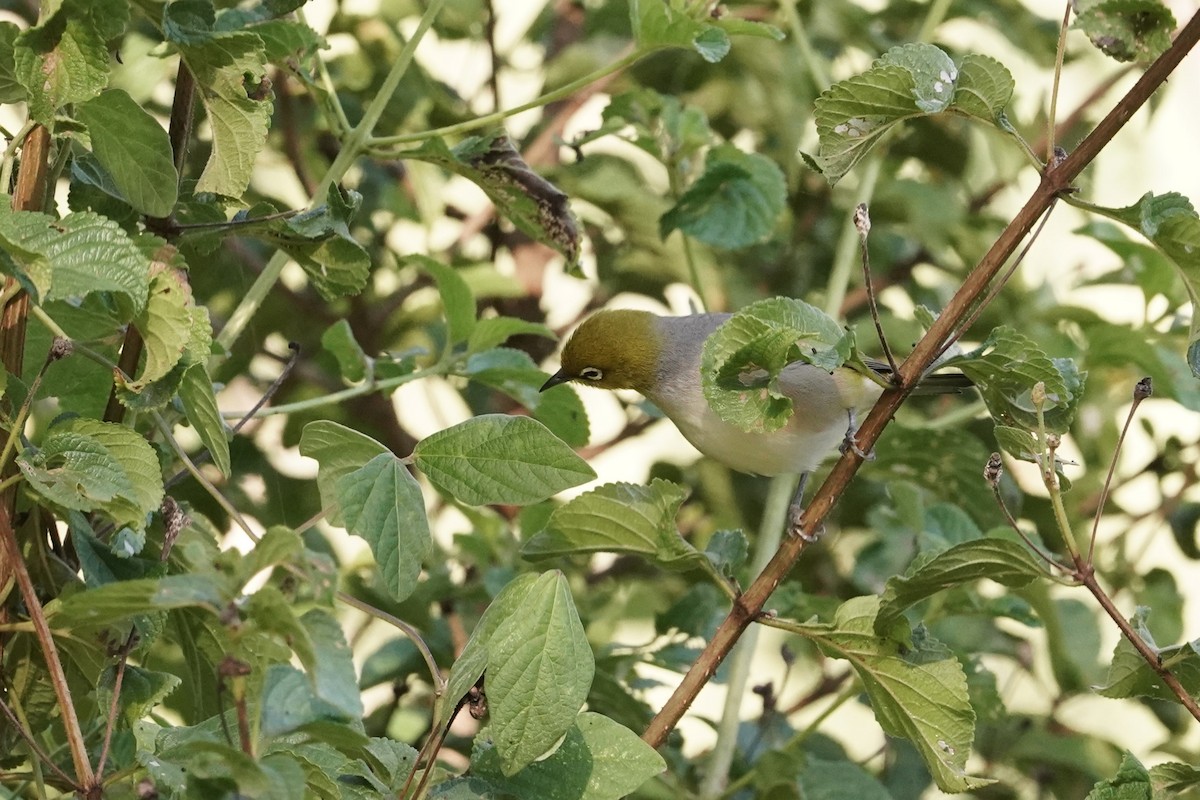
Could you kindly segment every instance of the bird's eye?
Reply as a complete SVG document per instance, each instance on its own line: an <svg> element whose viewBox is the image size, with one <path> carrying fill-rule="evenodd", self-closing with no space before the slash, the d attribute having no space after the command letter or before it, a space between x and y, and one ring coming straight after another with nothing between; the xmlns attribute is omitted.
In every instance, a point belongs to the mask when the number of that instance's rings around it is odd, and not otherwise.
<svg viewBox="0 0 1200 800"><path fill-rule="evenodd" d="M585 367L579 372L580 377L589 381L600 381L603 377L603 372L599 368L593 367Z"/></svg>

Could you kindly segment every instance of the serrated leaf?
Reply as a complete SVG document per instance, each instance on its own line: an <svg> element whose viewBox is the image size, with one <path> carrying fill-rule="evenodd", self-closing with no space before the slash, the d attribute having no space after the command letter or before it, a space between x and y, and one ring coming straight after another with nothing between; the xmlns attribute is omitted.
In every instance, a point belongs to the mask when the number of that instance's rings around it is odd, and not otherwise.
<svg viewBox="0 0 1200 800"><path fill-rule="evenodd" d="M344 476L362 467L380 454L390 454L388 448L368 436L338 423L322 420L307 424L302 432L299 448L301 454L317 461L319 465L317 481L323 507L329 510L328 518L333 525L341 524L337 483Z"/></svg>
<svg viewBox="0 0 1200 800"><path fill-rule="evenodd" d="M877 637L874 632L875 621L880 605L880 597L868 596L851 599L840 606L831 624L804 624L797 630L812 640L828 655L849 660L871 702L877 721L887 734L906 738L915 745L939 788L947 792L963 792L995 782L967 775L965 768L974 737L975 716L969 701L966 679L960 662L953 657L916 663L902 657L897 641Z"/></svg>
<svg viewBox="0 0 1200 800"><path fill-rule="evenodd" d="M1015 82L1007 68L998 61L988 56L968 53L963 59L958 71L958 77L952 105L957 110L990 123L998 123L1010 100L1015 87Z"/></svg>
<svg viewBox="0 0 1200 800"><path fill-rule="evenodd" d="M981 579L987 578L1010 588L1020 588L1045 575L1045 567L1024 547L1010 540L986 538L961 543L943 551L907 574L889 579L881 596L874 629L877 635L885 635L900 618L904 611L916 603L939 592Z"/></svg>
<svg viewBox="0 0 1200 800"><path fill-rule="evenodd" d="M280 736L311 723L325 720L347 722L352 718L341 709L320 697L313 685L304 673L289 665L276 663L268 666L263 682L261 705L261 732L263 736L272 737Z"/></svg>
<svg viewBox="0 0 1200 800"><path fill-rule="evenodd" d="M693 50L709 63L720 62L728 53L731 47L728 32L710 19L705 8L701 6L685 7L660 0L636 0L630 3L632 28L639 47L646 50L663 47L685 48Z"/></svg>
<svg viewBox="0 0 1200 800"><path fill-rule="evenodd" d="M743 248L769 239L784 207L787 193L784 177L778 166L764 156L742 152L731 146L721 146L710 152L702 175L679 198L675 205L664 214L659 223L663 239L676 228L706 244L728 249Z"/></svg>
<svg viewBox="0 0 1200 800"><path fill-rule="evenodd" d="M136 393L150 383L158 380L171 371L183 356L192 336L192 321L191 308L193 304L190 286L184 273L156 260L152 264L149 291L145 307L134 320L144 342L145 361L141 372L135 380L125 383L126 388Z"/></svg>
<svg viewBox="0 0 1200 800"><path fill-rule="evenodd" d="M492 789L514 797L537 798L541 800L618 800L636 791L644 782L667 769L664 759L627 728L602 715L592 712L579 714L560 747L547 759L533 763L511 777L503 775L498 750L489 742L477 743L472 753L471 772L487 780Z"/></svg>
<svg viewBox="0 0 1200 800"><path fill-rule="evenodd" d="M1144 65L1149 64L1169 47L1177 23L1170 9L1157 0L1090 0L1079 4L1073 26L1083 31L1095 46L1107 55L1120 62L1136 61Z"/></svg>
<svg viewBox="0 0 1200 800"><path fill-rule="evenodd" d="M779 385L779 375L787 365L797 361L818 364L829 371L840 365L848 354L846 333L837 323L818 309L802 301L789 298L769 298L749 305L730 317L704 342L701 369L704 394L711 407L723 420L747 432L770 432L785 425L792 412L792 402Z"/></svg>
<svg viewBox="0 0 1200 800"><path fill-rule="evenodd" d="M351 382L358 382L366 377L370 361L355 338L347 319L340 319L322 333L321 340L323 348L334 356L337 361L342 377Z"/></svg>
<svg viewBox="0 0 1200 800"><path fill-rule="evenodd" d="M1132 800L1132 798L1151 798L1151 784L1149 772L1131 753L1125 752L1116 775L1111 779L1098 782L1088 794L1086 800Z"/></svg>
<svg viewBox="0 0 1200 800"><path fill-rule="evenodd" d="M147 715L178 687L182 682L181 677L165 672L151 671L133 664L125 664L120 687L120 695L117 706L121 711L125 719L132 723ZM109 708L111 704L117 670L116 666L108 666L97 681L97 697L101 707Z"/></svg>
<svg viewBox="0 0 1200 800"><path fill-rule="evenodd" d="M508 136L502 132L484 136L469 137L450 149L440 138L427 139L420 147L403 152L405 157L436 164L471 181L480 187L496 205L498 210L524 233L558 251L566 258L568 269L577 267L581 237L578 223L570 209L567 195L536 173L526 164Z"/></svg>
<svg viewBox="0 0 1200 800"><path fill-rule="evenodd" d="M212 150L208 161L195 187L196 193L209 192L229 197L239 198L248 186L255 159L264 146L273 106L269 96L262 97L259 87L266 78L266 59L261 39L251 33L239 32L178 44L182 58L193 75L212 130Z"/></svg>
<svg viewBox="0 0 1200 800"><path fill-rule="evenodd" d="M36 26L20 33L15 39L13 72L25 90L31 117L52 128L56 112L65 105L82 102L97 96L106 87L109 73L109 56L105 37L120 31L129 17L128 4L115 0L65 0L58 8Z"/></svg>
<svg viewBox="0 0 1200 800"><path fill-rule="evenodd" d="M107 90L94 99L78 105L75 112L76 116L88 129L92 150L98 162L110 175L122 197L140 213L153 217L166 217L171 213L177 199L178 179L167 131L123 90Z"/></svg>
<svg viewBox="0 0 1200 800"><path fill-rule="evenodd" d="M169 609L195 607L218 613L233 599L235 591L227 579L214 573L204 574L173 575L160 578L150 578L121 581L74 594L64 599L51 618L52 627L56 630L73 630L80 627L99 627L132 617Z"/></svg>
<svg viewBox="0 0 1200 800"><path fill-rule="evenodd" d="M327 204L281 220L271 219L264 224L252 226L252 233L281 248L297 261L319 293L328 300L361 292L369 276L371 264L369 254L354 238L349 227L361 205L362 197L358 193L334 187L329 191Z"/></svg>
<svg viewBox="0 0 1200 800"><path fill-rule="evenodd" d="M1003 118L1003 108L1012 91L1012 78L999 62L980 56L967 56L961 71L941 49L929 44L908 44L888 51L866 71L830 87L814 103L814 113L819 139L818 151L811 161L832 184L844 176L886 132L904 120L948 111L962 113L991 123L1008 130Z"/></svg>
<svg viewBox="0 0 1200 800"><path fill-rule="evenodd" d="M578 455L540 423L530 418L499 415L483 415L429 436L417 444L413 454L415 464L441 492L467 505L508 504L527 504L540 501L561 491L594 478L596 474Z"/></svg>
<svg viewBox="0 0 1200 800"><path fill-rule="evenodd" d="M1079 373L1074 363L1066 360L1052 360L1030 339L1005 325L994 329L979 348L948 360L945 364L957 367L975 383L992 415L1001 425L1029 430L1039 430L1037 409L1032 398L1032 391L1039 382L1044 384L1046 397L1043 410L1047 431L1060 433L1065 432L1073 419L1081 398L1086 373Z"/></svg>
<svg viewBox="0 0 1200 800"><path fill-rule="evenodd" d="M1155 800L1164 795L1167 797L1182 796L1184 792L1193 791L1200 787L1200 769L1189 765L1177 762L1168 762L1158 764L1150 768L1149 772L1154 792Z"/></svg>
<svg viewBox="0 0 1200 800"><path fill-rule="evenodd" d="M145 439L131 429L121 425L82 418L71 418L51 428L36 450L28 450L18 458L18 463L31 488L52 503L71 509L104 512L118 527L127 526L139 532L145 528L147 515L159 508L163 495L163 484L157 457Z"/></svg>
<svg viewBox="0 0 1200 800"><path fill-rule="evenodd" d="M1109 698L1149 697L1178 702L1178 698L1127 639L1123 636L1116 645L1104 685L1097 688L1098 693ZM1188 693L1195 697L1200 691L1200 640L1162 648L1158 647L1147 625L1150 609L1139 605L1130 621L1135 632L1156 655L1158 661L1170 671Z"/></svg>
<svg viewBox="0 0 1200 800"><path fill-rule="evenodd" d="M469 287L458 271L426 256L416 255L409 255L404 260L416 263L434 278L441 296L451 344L459 344L466 341L473 331L476 320L476 301Z"/></svg>
<svg viewBox="0 0 1200 800"><path fill-rule="evenodd" d="M218 406L211 380L203 364L196 363L184 369L178 392L185 414L211 456L214 464L227 479L231 474L230 449L226 427Z"/></svg>
<svg viewBox="0 0 1200 800"><path fill-rule="evenodd" d="M125 231L112 221L90 212L76 212L58 220L37 212L13 211L5 204L0 204L0 243L5 254L19 271L16 275L43 303L55 300L76 301L94 292L115 292L127 296L135 314L144 308L147 296L149 267L147 258Z"/></svg>
<svg viewBox="0 0 1200 800"><path fill-rule="evenodd" d="M500 623L491 639L486 674L486 685L492 734L500 757L502 773L509 776L551 751L571 727L587 697L594 673L594 659L564 576L558 570L540 575L527 589L521 613L510 616Z"/></svg>
<svg viewBox="0 0 1200 800"><path fill-rule="evenodd" d="M703 556L681 537L674 520L688 492L680 486L657 478L647 486L625 483L605 484L575 498L552 512L545 529L534 536L522 548L523 557L534 559L582 553L605 552L637 554L670 566L696 566Z"/></svg>
<svg viewBox="0 0 1200 800"><path fill-rule="evenodd" d="M338 505L347 531L366 540L370 545L384 583L396 600L402 600L415 590L423 561L433 549L421 489L402 462L390 453L381 453L362 466L338 478L335 485Z"/></svg>
<svg viewBox="0 0 1200 800"><path fill-rule="evenodd" d="M1087 205L1088 210L1108 217L1129 226L1150 240L1174 265L1194 306L1200 307L1200 220L1188 198L1176 193L1157 195L1148 192L1134 205L1122 208L1111 208ZM1187 354L1187 360L1194 376L1200 377L1200 315L1192 315Z"/></svg>

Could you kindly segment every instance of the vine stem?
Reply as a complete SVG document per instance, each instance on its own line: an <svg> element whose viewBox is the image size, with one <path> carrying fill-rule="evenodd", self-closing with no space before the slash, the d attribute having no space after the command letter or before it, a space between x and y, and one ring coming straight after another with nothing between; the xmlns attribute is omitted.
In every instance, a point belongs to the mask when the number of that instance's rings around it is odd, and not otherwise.
<svg viewBox="0 0 1200 800"><path fill-rule="evenodd" d="M431 138L455 135L494 125L511 116L540 107L565 98L579 90L614 73L619 72L634 63L647 53L641 49L636 49L610 64L521 105L455 124L421 132L384 137L378 137L371 140L371 145L377 148L403 144L415 144ZM391 154L403 156L403 152Z"/></svg>
<svg viewBox="0 0 1200 800"><path fill-rule="evenodd" d="M869 452L918 379L930 367L937 352L956 334L956 329L1048 207L1064 191L1166 79L1200 38L1200 13L1195 14L1166 51L1142 74L1141 78L1068 157L1044 171L1040 184L970 274L900 368L897 387L885 391L859 428L857 440L860 447L845 452L809 504L802 521L805 533L817 531L864 461L859 452ZM768 599L807 546L803 537L786 537L768 565L740 597L672 695L642 734L643 740L655 747L661 745L748 626L759 617Z"/></svg>
<svg viewBox="0 0 1200 800"><path fill-rule="evenodd" d="M717 730L717 740L707 762L706 772L698 796L705 800L722 796L728 782L728 775L736 751L741 705L756 650L758 629L754 627L745 634L732 657L724 706ZM764 568L779 545L796 479L795 475L785 474L774 477L770 483L751 566L753 573L758 573Z"/></svg>
<svg viewBox="0 0 1200 800"><path fill-rule="evenodd" d="M358 124L349 132L336 158L319 182L309 207L314 208L323 204L331 187L344 176L356 159L365 152L373 129L382 115L411 63L418 45L445 4L445 0L431 0L416 29L387 75L379 91L365 111ZM227 350L233 345L257 312L276 283L289 257L282 251L276 251L243 298L216 339L220 346Z"/></svg>

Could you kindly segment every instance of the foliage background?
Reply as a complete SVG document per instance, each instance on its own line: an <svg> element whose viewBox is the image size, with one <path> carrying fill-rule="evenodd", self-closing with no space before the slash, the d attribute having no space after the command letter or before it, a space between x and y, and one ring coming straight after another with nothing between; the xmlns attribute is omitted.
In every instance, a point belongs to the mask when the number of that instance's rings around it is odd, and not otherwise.
<svg viewBox="0 0 1200 800"><path fill-rule="evenodd" d="M146 669L147 693L110 723L102 688L121 659L91 630L67 656L93 760L107 727L115 734L107 792L124 797L148 774L165 794L306 792L322 796L397 792L414 754L391 741L419 746L431 729L432 683L413 645L385 622L333 600L332 587L418 627L443 669L454 663L488 603L516 576L561 568L597 665L587 706L640 734L729 607L704 571L678 571L630 554L527 560L521 550L559 504L591 483L546 502L472 502L417 472L434 539L420 581L400 600L363 541L317 517L330 500L302 438L317 420L352 427L403 459L429 436L485 414L532 415L585 455L603 482L669 479L689 492L675 520L681 535L746 585L753 576L733 530L757 532L772 498L770 482L699 460L671 428L624 395L536 395L561 335L589 310L612 303L686 312L698 281L709 308L737 309L769 296L801 297L851 323L864 350L875 351L853 240L837 254L855 203L871 204L871 261L890 341L902 351L921 335L917 306L940 309L1038 181L1035 169L1001 132L951 115L911 121L834 187L796 155L817 150L812 104L830 84L861 72L890 47L920 41L997 58L1016 78L1008 118L1029 142L1043 137L1060 12L1008 2L729 4L728 16L776 26L787 38L734 36L728 54L711 64L695 47L661 48L606 76L631 50L631 16L626 3L514 3L453 0L442 7L374 127L375 143L344 175L362 205L317 221L315 241L354 240L364 252L316 253L293 226L171 230L80 175L103 124L79 109L85 96L55 107L56 213L92 208L132 231L146 225L179 243L194 307L206 309L219 343L207 365L221 410L234 422L282 376L265 413L229 440L229 471L201 467L227 504L190 478L168 489L191 517L170 575L236 576L243 629L201 606L161 613L162 596L118 595L104 635L120 643L134 618L141 632L130 661ZM1153 375L1157 397L1140 408L1101 527L1096 567L1125 616L1144 605L1158 645L1195 640L1197 627L1196 381L1186 366L1190 307L1178 270L1134 235L1061 204L1020 269L963 340L967 350L1007 324L1052 357L1073 359L1089 377L1062 447L1072 488L1064 497L1073 528L1087 530L1137 377ZM1094 687L1109 684L1117 630L1082 590L1044 585L1013 591L969 581L912 608L914 661L951 654L966 666L977 734L967 773L999 781L979 795L1079 797L1118 774L1125 749L1146 764L1197 764L1197 723L1167 698L1099 698ZM667 772L644 783L636 796L913 797L938 791L911 745L883 733L846 665L802 638L770 632L752 661L740 728L720 729L722 670L696 713L663 751ZM880 593L887 579L1003 522L980 473L996 438L981 401L936 401L907 406L835 511L826 537L806 554L770 604L784 617L830 621L841 600ZM304 3L304 22L322 38L284 37L267 75L273 97L268 133L243 190L196 194L212 145L211 125L200 111L172 216L185 225L308 207L319 179L349 146L327 92L330 86L352 124L371 106L427 7L389 0ZM560 253L511 222L531 209L502 199L500 215L474 179L446 171L447 156L426 133L535 99L596 71L603 78L502 123L529 166L567 194L584 238L577 276ZM1200 68L1193 56L1078 182L1081 197L1105 206L1130 206L1147 191L1200 196L1200 166L1190 142L1200 116L1191 96ZM162 3L130 3L129 24L104 43L118 54L101 79L165 123L176 95L177 42L164 44ZM1068 35L1056 138L1068 151L1136 78L1074 31ZM350 647L365 705L357 716L345 672L333 682L342 706L278 720L265 711L293 652L318 687L314 659L293 649L302 627L323 659ZM26 429L31 448L43 447L57 415L104 416L112 369L76 356L49 367ZM688 237L660 229L660 218L721 157L745 166L737 152L759 154L740 226L700 215ZM51 697L34 690L40 662L19 625L5 651L6 697L32 710L37 739L69 768ZM448 771L432 781L445 798L516 794L460 720L442 751ZM46 537L24 528L19 537L58 630L77 631L86 592L55 621L55 598L96 587L47 553ZM178 403L151 409L127 397L129 427L150 437L167 476L179 468L155 412L189 453L209 444ZM1004 494L1019 519L1058 552L1063 548L1037 469L1010 458ZM526 321L475 362L438 359L460 341L464 285L478 305L466 314ZM121 314L79 315L61 299L47 312L104 357L117 359ZM215 732L216 713L240 702L263 713L252 765ZM280 247L327 270L288 264L236 336L221 337ZM53 794L8 726L4 791ZM255 533L300 530L303 543L245 563L212 547L253 549L230 509ZM292 564L310 585L278 567L267 581L294 609L252 600L251 565ZM50 341L45 325L31 321L25 369L9 386L30 386ZM253 665L246 686L215 674L223 653ZM7 82L4 131L15 135L28 117ZM147 769L148 753L175 757L192 778ZM28 3L4 9L15 30L33 26L39 9ZM177 746L207 739L217 754L202 768ZM356 776L353 790L320 782L321 769ZM279 766L296 741L326 749ZM445 780L472 760L482 785ZM156 514L142 537L161 544L164 520ZM1195 694L1194 662L1184 648L1180 671ZM734 748L731 766L708 754L722 741ZM88 522L58 513L75 537ZM446 145L492 127L449 132ZM83 508L99 528L110 508ZM369 373L400 388L372 390ZM24 618L10 589L10 623ZM153 683L180 674L184 690ZM336 427L316 429L346 447ZM622 739L623 758L644 753ZM334 612L346 639L325 624ZM186 666L190 646L205 658Z"/></svg>

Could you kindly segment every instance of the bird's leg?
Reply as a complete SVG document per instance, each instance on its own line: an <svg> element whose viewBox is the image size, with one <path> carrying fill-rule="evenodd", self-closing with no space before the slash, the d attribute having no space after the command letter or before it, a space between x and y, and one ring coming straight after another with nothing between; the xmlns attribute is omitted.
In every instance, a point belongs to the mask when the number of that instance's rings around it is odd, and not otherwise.
<svg viewBox="0 0 1200 800"><path fill-rule="evenodd" d="M844 454L848 451L852 451L861 458L867 461L871 461L875 460L875 454L873 449L869 451L864 451L857 446L856 439L858 428L855 409L847 409L848 425L845 436L842 443L839 447L839 452Z"/></svg>
<svg viewBox="0 0 1200 800"><path fill-rule="evenodd" d="M806 472L800 475L799 481L789 505L787 531L789 535L798 537L809 543L815 542L823 532L823 525L811 533L805 533L803 526L803 517L805 509L803 503L803 496L810 473Z"/></svg>

